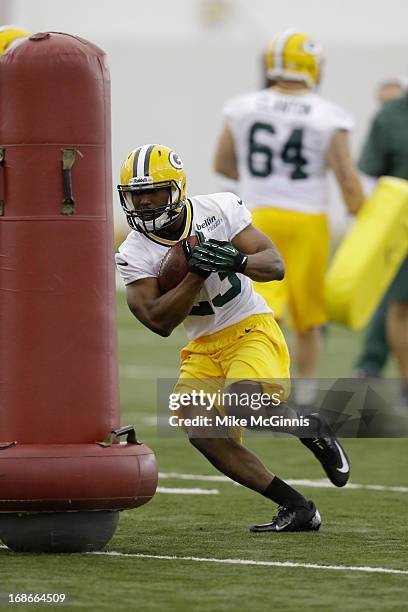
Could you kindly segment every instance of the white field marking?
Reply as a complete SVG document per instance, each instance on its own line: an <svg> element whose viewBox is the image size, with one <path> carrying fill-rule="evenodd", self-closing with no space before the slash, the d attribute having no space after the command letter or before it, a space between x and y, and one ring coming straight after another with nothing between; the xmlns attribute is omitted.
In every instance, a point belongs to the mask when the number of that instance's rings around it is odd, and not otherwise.
<svg viewBox="0 0 408 612"><path fill-rule="evenodd" d="M164 366L160 367L152 366L141 366L125 365L120 368L120 375L126 378L137 379L157 380L161 378L174 379L178 379L178 372L177 368Z"/></svg>
<svg viewBox="0 0 408 612"><path fill-rule="evenodd" d="M198 475L173 472L166 473L160 472L158 477L161 479L173 479L199 481L222 482L228 482L233 484L237 484L226 476L216 475ZM391 486L372 484L349 483L341 489L351 489L356 490L360 489L367 490L393 492L404 493L408 493L408 487L400 486ZM319 479L315 480L303 479L286 479L287 484L297 486L301 486L313 488L326 488L336 490L338 489L327 479Z"/></svg>
<svg viewBox="0 0 408 612"><path fill-rule="evenodd" d="M349 483L342 489L364 490L368 490L390 492L408 493L408 487L398 486L393 486L370 484ZM323 488L338 489L327 479L316 480L288 479L286 482L291 485L315 488Z"/></svg>
<svg viewBox="0 0 408 612"><path fill-rule="evenodd" d="M175 494L198 495L218 495L220 490L216 489L212 489L190 488L179 488L165 487L157 486L156 492L160 493L171 494Z"/></svg>
<svg viewBox="0 0 408 612"><path fill-rule="evenodd" d="M401 570L389 568L362 566L345 566L323 565L302 563L288 562L257 561L255 560L229 559L204 558L196 557L182 557L162 555L151 555L135 553L123 553L115 551L98 551L84 554L103 555L115 557L146 558L161 560L191 561L198 562L204 562L224 564L251 565L273 567L292 568L315 569L345 571L353 571L371 573L380 573L391 574L408 575L408 570ZM4 545L0 545L0 549L9 549Z"/></svg>
<svg viewBox="0 0 408 612"><path fill-rule="evenodd" d="M226 476L218 475L201 475L185 474L174 472L164 473L166 472L159 472L159 479L169 479L192 480L200 481L221 482L226 482L235 483L231 479Z"/></svg>
<svg viewBox="0 0 408 612"><path fill-rule="evenodd" d="M273 567L290 568L315 569L324 570L353 571L371 573L397 574L404 575L408 575L408 570L401 570L381 567L359 566L327 565L291 562L289 561L284 562L247 560L243 559L227 559L207 558L183 556L153 555L138 553L124 553L113 551L99 551L85 554L104 555L115 557L146 558L161 560L188 561L238 565L247 565Z"/></svg>

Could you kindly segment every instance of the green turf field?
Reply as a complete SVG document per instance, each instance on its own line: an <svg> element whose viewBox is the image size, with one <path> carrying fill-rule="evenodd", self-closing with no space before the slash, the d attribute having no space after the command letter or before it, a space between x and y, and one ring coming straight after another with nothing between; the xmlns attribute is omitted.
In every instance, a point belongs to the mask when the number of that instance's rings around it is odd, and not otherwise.
<svg viewBox="0 0 408 612"><path fill-rule="evenodd" d="M123 513L118 530L107 549L131 555L21 555L0 549L0 593L57 592L68 593L68 606L79 610L202 611L210 612L233 611L308 610L331 611L406 610L408 590L408 440L349 440L345 442L352 464L352 484L383 485L380 489L351 488L342 490L315 486L324 476L319 464L297 440L252 436L248 443L278 475L285 479L306 479L311 486L299 486L300 490L318 505L323 521L321 532L309 534L249 534L250 523L270 520L275 507L261 497L229 482L195 479L194 475L217 475L216 471L180 436L158 437L154 423L156 408L156 376L170 377L176 372L179 348L184 342L183 331L177 330L170 338L162 339L145 330L126 311L123 294L118 293L121 378L122 424L134 423L139 437L156 451L160 472L166 475L159 483L161 487L206 490L212 494L174 494L159 492L149 504L137 510ZM348 376L358 347L358 336L334 327L327 336L321 376ZM346 566L406 570L405 574L337 569L328 566ZM241 564L239 560L296 564L301 567L271 565ZM185 559L157 559L152 556L205 558L207 562ZM305 563L328 567L305 568ZM216 563L231 558L235 563ZM148 559L137 555L152 555ZM193 476L182 479L181 474Z"/></svg>

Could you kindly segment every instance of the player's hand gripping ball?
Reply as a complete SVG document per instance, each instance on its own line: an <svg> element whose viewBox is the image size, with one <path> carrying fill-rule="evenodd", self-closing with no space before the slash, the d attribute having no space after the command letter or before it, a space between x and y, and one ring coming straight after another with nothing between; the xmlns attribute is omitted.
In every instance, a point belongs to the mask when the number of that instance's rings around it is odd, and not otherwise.
<svg viewBox="0 0 408 612"><path fill-rule="evenodd" d="M164 257L161 263L159 272L158 281L161 294L165 293L176 287L185 277L189 270L188 260L194 247L198 244L198 240L196 236L189 236L185 241L181 241L170 248Z"/></svg>

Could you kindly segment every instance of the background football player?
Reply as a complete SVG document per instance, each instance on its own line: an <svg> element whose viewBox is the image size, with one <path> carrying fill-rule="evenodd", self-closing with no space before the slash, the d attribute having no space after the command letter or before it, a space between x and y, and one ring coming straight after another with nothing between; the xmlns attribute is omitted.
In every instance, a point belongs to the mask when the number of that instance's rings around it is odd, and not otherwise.
<svg viewBox="0 0 408 612"><path fill-rule="evenodd" d="M19 26L13 25L4 25L0 27L0 56L20 40L30 36L29 32Z"/></svg>
<svg viewBox="0 0 408 612"><path fill-rule="evenodd" d="M118 187L122 207L132 230L117 252L116 262L126 286L127 303L132 313L150 330L167 337L179 323L184 323L189 341L181 353L180 376L174 392L191 394L202 381L218 390L221 379L230 393L238 393L256 380L289 379L289 355L283 335L264 299L252 289L252 281L263 282L283 279L284 269L281 257L270 239L252 226L250 213L240 199L232 193L220 193L186 198L186 178L181 159L175 152L162 145L143 145L129 154L121 169L121 183ZM320 525L320 516L314 504L272 473L241 441L241 431L231 430L222 437L212 437L205 427L201 432L186 427L190 442L220 471L234 480L276 502L282 508L270 523L253 527L253 531L298 531L317 530ZM161 262L170 247L199 232L201 238L188 257L188 272L177 286L164 294L160 293L158 279ZM342 487L349 477L349 466L343 450L335 438L323 430L322 436L301 440L317 456L333 483Z"/></svg>
<svg viewBox="0 0 408 612"><path fill-rule="evenodd" d="M401 396L402 404L408 406L408 256L403 261L397 273L382 299L371 320L366 331L361 353L357 358L355 376L365 378L376 378L381 376L391 351L396 358L402 382ZM375 186L379 177L384 175L394 176L408 180L408 157L407 153L408 137L408 93L406 80L402 78L394 78L383 82L377 88L377 98L382 105L373 119L359 162L367 190L371 191Z"/></svg>
<svg viewBox="0 0 408 612"><path fill-rule="evenodd" d="M280 283L256 283L256 289L266 300L279 320L288 304L295 333L295 364L297 377L311 379L316 376L320 349L320 328L326 321L324 302L324 280L329 254L329 237L327 213L327 171L330 167L335 174L348 210L355 215L363 201L363 192L358 173L350 157L348 136L353 124L350 115L340 107L324 99L314 91L321 77L322 49L307 34L290 30L276 37L265 55L266 73L270 86L265 89L241 96L228 102L224 109L225 122L217 146L214 165L215 171L225 179L239 181L238 192L252 210L254 226L272 239L283 256L286 269L286 279ZM306 384L298 396L298 403L313 403L313 385Z"/></svg>

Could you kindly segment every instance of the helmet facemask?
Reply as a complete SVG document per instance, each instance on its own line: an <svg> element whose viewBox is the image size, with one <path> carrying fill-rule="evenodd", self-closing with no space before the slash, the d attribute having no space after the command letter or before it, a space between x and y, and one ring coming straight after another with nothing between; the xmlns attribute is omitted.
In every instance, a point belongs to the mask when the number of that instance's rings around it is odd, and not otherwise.
<svg viewBox="0 0 408 612"><path fill-rule="evenodd" d="M155 182L149 177L135 177L130 180L128 185L118 185L118 189L120 198L121 205L125 213L127 221L130 227L135 230L144 233L155 233L173 224L182 213L185 206L185 201L181 200L181 187L175 180ZM168 200L166 204L153 208L135 208L132 195L138 193L149 191L157 190L160 189L168 189Z"/></svg>

